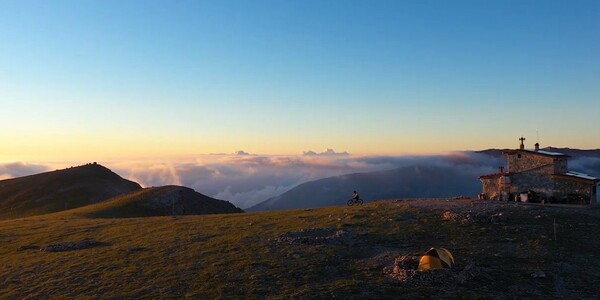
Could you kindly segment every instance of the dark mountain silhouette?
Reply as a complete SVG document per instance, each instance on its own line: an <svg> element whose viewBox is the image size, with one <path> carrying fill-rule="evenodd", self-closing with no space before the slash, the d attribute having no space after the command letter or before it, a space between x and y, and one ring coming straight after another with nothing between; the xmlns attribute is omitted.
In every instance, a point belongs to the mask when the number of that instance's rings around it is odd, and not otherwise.
<svg viewBox="0 0 600 300"><path fill-rule="evenodd" d="M409 166L387 171L351 174L327 178L309 182L302 184L279 196L271 198L246 210L249 211L277 210L316 207L345 204L350 197L353 190L358 190L362 198L368 201L378 199L427 197L431 198L446 197L461 195L475 195L481 191L481 185L477 179L476 174L472 174L455 167L428 165L430 166Z"/></svg>
<svg viewBox="0 0 600 300"><path fill-rule="evenodd" d="M0 181L0 219L7 219L35 215L45 214L79 207L100 202L113 197L141 189L140 184L124 179L107 168L94 163L71 168Z"/></svg>
<svg viewBox="0 0 600 300"><path fill-rule="evenodd" d="M61 214L103 218L136 217L179 215L215 214L232 213L240 213L244 211L226 201L215 199L199 193L190 188L179 186L162 186L158 187L146 188L123 195L95 204L90 205L76 209L62 212Z"/></svg>
<svg viewBox="0 0 600 300"><path fill-rule="evenodd" d="M574 158L583 157L591 157L600 158L600 149L594 149L586 150L567 148L562 148L548 147L541 149L546 151L562 153L570 156Z"/></svg>
<svg viewBox="0 0 600 300"><path fill-rule="evenodd" d="M488 155L492 157L498 158L503 156L503 152L509 149L485 149L487 150L476 151L476 153L479 153Z"/></svg>

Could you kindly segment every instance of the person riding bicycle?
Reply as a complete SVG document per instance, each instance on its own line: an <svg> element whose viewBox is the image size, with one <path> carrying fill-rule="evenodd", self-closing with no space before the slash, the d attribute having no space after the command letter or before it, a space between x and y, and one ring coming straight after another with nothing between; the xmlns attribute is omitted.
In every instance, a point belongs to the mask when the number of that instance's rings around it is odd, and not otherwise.
<svg viewBox="0 0 600 300"><path fill-rule="evenodd" d="M350 206L357 205L361 205L363 204L363 200L360 197L360 196L357 191L353 191L352 198L347 201L347 205Z"/></svg>

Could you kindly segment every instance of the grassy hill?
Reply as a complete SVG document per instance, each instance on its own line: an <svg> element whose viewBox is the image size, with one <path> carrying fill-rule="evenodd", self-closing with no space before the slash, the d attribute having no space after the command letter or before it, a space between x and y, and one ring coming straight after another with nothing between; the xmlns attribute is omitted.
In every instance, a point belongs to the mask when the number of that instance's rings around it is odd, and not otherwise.
<svg viewBox="0 0 600 300"><path fill-rule="evenodd" d="M83 206L99 202L122 194L141 189L139 184L122 178L108 169L98 164L89 164L82 166L0 181L0 220L50 213Z"/></svg>
<svg viewBox="0 0 600 300"><path fill-rule="evenodd" d="M225 298L478 298L559 298L576 299L597 297L597 284L600 280L600 261L597 257L600 241L594 237L600 235L600 210L458 200L419 200L380 201L359 207L336 206L314 209L237 214L190 216L104 219L56 214L0 222L0 284L2 298L78 298L152 299L189 297L202 299ZM432 246L446 247L455 255L456 265L453 269L420 273L413 270L420 255Z"/></svg>
<svg viewBox="0 0 600 300"><path fill-rule="evenodd" d="M62 212L60 216L73 216L103 218L141 217L156 216L185 215L204 214L229 213L244 212L229 202L212 198L196 192L189 188L178 186L163 186L142 189L101 202L76 209Z"/></svg>

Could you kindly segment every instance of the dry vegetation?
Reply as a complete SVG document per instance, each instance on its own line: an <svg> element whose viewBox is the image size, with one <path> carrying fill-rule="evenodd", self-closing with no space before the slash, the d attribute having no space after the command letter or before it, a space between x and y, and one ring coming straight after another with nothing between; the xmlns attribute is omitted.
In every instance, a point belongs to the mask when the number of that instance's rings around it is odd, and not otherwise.
<svg viewBox="0 0 600 300"><path fill-rule="evenodd" d="M464 200L430 200L396 201L376 201L361 207L340 206L306 210L202 216L96 219L56 214L0 222L0 297L5 298L170 298L174 297L209 298L350 298L430 297L451 298L597 298L597 284L600 279L600 260L596 256L600 243L596 237L600 234L600 210L532 206ZM402 268L401 262L411 262L431 246L443 246L452 251L458 261L454 270L424 274L412 274L409 281L394 275L393 270ZM555 242L553 227L554 218L557 224Z"/></svg>

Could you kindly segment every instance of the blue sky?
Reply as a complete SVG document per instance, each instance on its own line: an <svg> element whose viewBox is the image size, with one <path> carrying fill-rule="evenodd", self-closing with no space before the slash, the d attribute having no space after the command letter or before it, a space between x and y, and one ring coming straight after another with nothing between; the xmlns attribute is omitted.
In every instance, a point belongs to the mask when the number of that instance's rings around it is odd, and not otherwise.
<svg viewBox="0 0 600 300"><path fill-rule="evenodd" d="M291 154L328 148L359 154L429 153L517 146L520 134L533 143L538 133L543 145L600 149L600 1L6 1L0 0L0 125L0 161L106 157L171 156L242 150L266 154Z"/></svg>

